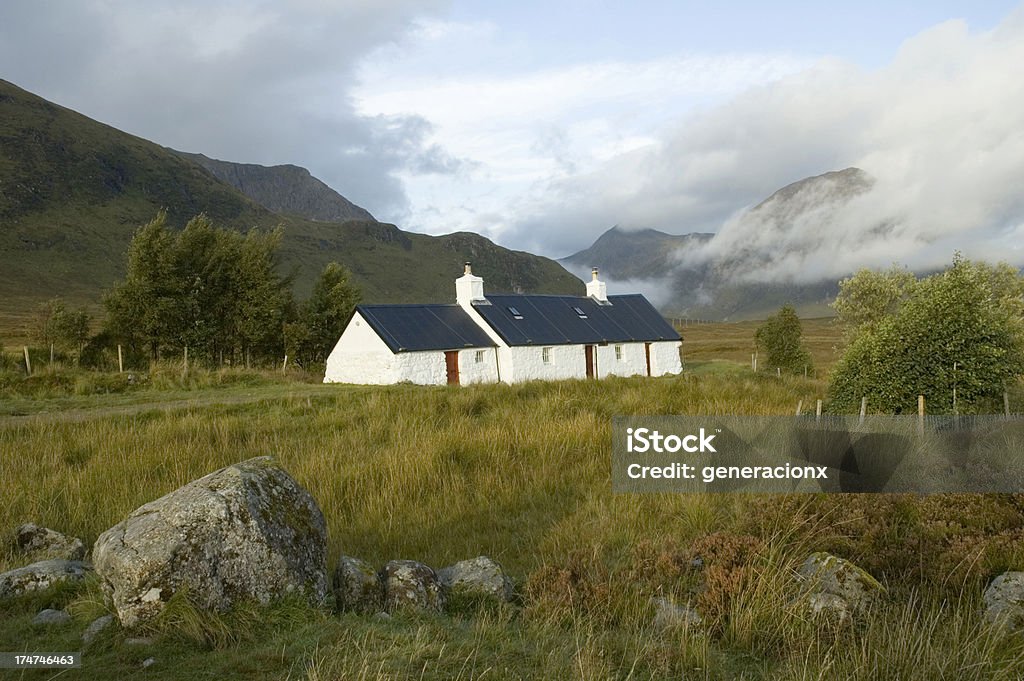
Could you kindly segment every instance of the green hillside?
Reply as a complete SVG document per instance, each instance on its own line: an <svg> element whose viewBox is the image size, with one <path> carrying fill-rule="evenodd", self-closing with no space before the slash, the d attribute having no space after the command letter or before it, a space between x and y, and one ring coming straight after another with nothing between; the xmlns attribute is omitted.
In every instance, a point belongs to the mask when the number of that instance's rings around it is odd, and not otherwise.
<svg viewBox="0 0 1024 681"><path fill-rule="evenodd" d="M334 259L349 267L364 290L364 300L375 302L451 301L454 297L454 282L466 260L474 261L474 271L484 277L488 290L564 293L583 293L583 284L552 260L503 248L478 235L460 233L438 237L403 232L395 226L371 221L319 222L272 213L194 163L158 145L97 122L0 80L0 329L16 324L40 301L58 294L76 303L97 306L103 292L122 274L126 248L136 228L152 219L161 208L168 212L168 224L179 227L197 213L204 212L220 225L243 230L283 226L282 268L296 273L296 293L303 298L323 266Z"/></svg>

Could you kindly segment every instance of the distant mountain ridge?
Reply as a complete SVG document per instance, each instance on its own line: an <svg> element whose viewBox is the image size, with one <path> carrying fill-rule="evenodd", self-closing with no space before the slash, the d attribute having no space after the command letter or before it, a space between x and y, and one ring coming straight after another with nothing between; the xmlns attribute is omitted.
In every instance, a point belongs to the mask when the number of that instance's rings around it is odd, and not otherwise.
<svg viewBox="0 0 1024 681"><path fill-rule="evenodd" d="M761 281L751 281L749 274L767 266L780 266L772 258L784 258L808 245L784 239L793 224L811 215L820 216L823 221L813 238L828 238L827 221L830 207L840 206L869 190L874 180L860 168L847 168L799 180L777 190L715 234L697 233L674 235L651 229L627 231L615 226L604 233L590 247L559 261L580 275L586 266L598 266L609 278L636 282L658 301L663 312L671 316L734 320L764 318L786 302L793 303L802 314L818 316L831 314L828 304L838 292L837 279L831 278L808 282L791 281L783 277ZM782 245L773 251L763 244L777 237Z"/></svg>
<svg viewBox="0 0 1024 681"><path fill-rule="evenodd" d="M270 166L224 161L210 158L201 153L189 153L167 149L202 166L216 177L239 190L255 202L272 212L293 215L320 222L343 222L347 220L377 221L368 211L353 203L311 174L307 169L290 164Z"/></svg>
<svg viewBox="0 0 1024 681"><path fill-rule="evenodd" d="M627 230L615 225L603 234L588 248L559 260L578 272L591 267L598 267L605 276L617 280L658 278L666 276L678 265L676 258L681 250L701 245L715 236L709 233L697 233L674 235L652 229Z"/></svg>
<svg viewBox="0 0 1024 681"><path fill-rule="evenodd" d="M178 228L198 213L205 213L219 226L241 230L282 228L281 268L284 273L294 273L296 293L301 298L307 295L317 274L332 260L349 267L367 302L453 302L455 280L470 259L490 291L583 294L583 283L551 259L500 247L481 235L460 233L437 237L407 232L370 218L325 222L269 210L198 163L147 140L117 130L0 80L0 326L5 319L25 319L40 301L55 296L97 307L103 291L123 275L127 248L136 229L166 210L168 225ZM304 172L269 170L280 186L311 185ZM328 203L338 204L332 193L318 192Z"/></svg>

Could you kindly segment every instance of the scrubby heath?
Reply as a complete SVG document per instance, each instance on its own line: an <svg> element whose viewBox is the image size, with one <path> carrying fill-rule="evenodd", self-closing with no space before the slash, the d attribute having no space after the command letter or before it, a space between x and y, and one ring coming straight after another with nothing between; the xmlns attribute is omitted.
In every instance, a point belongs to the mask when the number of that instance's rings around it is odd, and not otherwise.
<svg viewBox="0 0 1024 681"><path fill-rule="evenodd" d="M708 678L1017 679L1024 668L1024 639L984 626L980 616L982 588L996 573L1024 567L1024 495L902 497L898 496L612 495L610 481L611 416L622 414L790 414L799 400L812 405L825 388L813 380L738 373L712 373L659 379L618 379L449 388L328 386L268 382L246 401L224 404L217 386L189 391L194 406L159 406L153 390L119 395L125 404L81 410L73 420L62 409L24 417L0 417L0 528L31 521L82 537L89 543L140 505L222 466L270 453L319 501L328 523L330 567L345 553L379 566L394 558L418 559L437 568L480 554L492 555L517 579L518 605L463 604L448 615L397 615L388 621L285 601L267 610L244 605L225 615L201 614L180 597L157 624L142 633L109 629L85 649L85 666L66 678L108 678L134 673L149 656L158 661L144 672L151 678L464 678ZM95 581L0 604L0 650L79 650L81 629L107 608ZM797 601L796 569L813 551L828 551L851 560L883 582L887 595L862 617L842 627L811 619ZM653 595L696 607L705 623L662 629L654 626ZM76 622L52 628L30 625L34 613L48 606L68 606ZM20 564L8 540L0 561L3 570ZM152 636L152 645L126 646L126 637ZM49 678L56 672L33 672L23 678Z"/></svg>

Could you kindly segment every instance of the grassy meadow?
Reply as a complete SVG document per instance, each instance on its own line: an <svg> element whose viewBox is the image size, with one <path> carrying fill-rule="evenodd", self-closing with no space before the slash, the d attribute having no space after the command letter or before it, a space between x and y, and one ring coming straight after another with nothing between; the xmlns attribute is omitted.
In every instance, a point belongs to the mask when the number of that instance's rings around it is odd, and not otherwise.
<svg viewBox="0 0 1024 681"><path fill-rule="evenodd" d="M714 339L711 327L686 327L688 372L673 378L549 382L455 388L326 386L275 372L157 370L143 385L114 382L67 369L32 387L0 386L0 533L0 570L24 564L10 543L13 527L30 520L81 537L88 543L135 508L221 466L270 453L318 499L328 522L330 568L343 553L380 565L395 557L420 560L437 568L484 553L500 561L516 581L520 601L513 606L461 603L445 616L401 614L385 620L284 602L265 610L245 605L226 615L201 614L181 599L144 633L108 630L84 650L84 667L74 671L5 672L12 678L299 679L665 679L1019 679L1024 665L1024 637L1001 634L980 622L981 591L1001 571L1024 568L1024 495L871 496L843 495L612 495L610 479L611 416L622 414L791 414L796 404L823 398L824 381L750 373L740 325L722 325L736 331ZM94 581L0 603L0 650L81 651L80 631L107 608ZM799 602L795 571L808 554L821 549L849 558L879 578L888 592L865 616L842 626L811 620ZM695 606L705 618L702 626L653 627L652 595ZM50 629L29 624L38 609L67 606L75 621ZM150 636L150 644L128 645L126 638ZM827 364L826 340L814 355Z"/></svg>

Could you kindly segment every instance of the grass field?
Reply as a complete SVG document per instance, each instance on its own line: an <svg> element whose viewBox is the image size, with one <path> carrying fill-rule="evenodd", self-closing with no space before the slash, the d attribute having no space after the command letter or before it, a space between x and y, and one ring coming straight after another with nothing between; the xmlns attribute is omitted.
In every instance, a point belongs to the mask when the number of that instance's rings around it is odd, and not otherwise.
<svg viewBox="0 0 1024 681"><path fill-rule="evenodd" d="M144 387L103 395L40 393L29 396L0 395L0 527L7 531L29 520L80 536L88 542L135 508L199 476L240 460L270 453L318 499L328 521L330 566L344 553L381 565L392 558L412 558L437 567L484 553L500 561L516 580L521 600L516 606L465 606L446 616L400 615L388 621L283 603L265 611L246 606L221 617L198 613L183 604L150 632L152 644L132 647L124 639L138 635L114 629L85 649L85 667L61 678L243 679L544 678L1017 679L1024 664L1024 640L984 627L979 616L981 590L988 579L1006 569L1024 567L1024 499L1018 495L906 497L885 496L613 495L610 489L610 417L617 414L789 414L798 399L810 403L824 392L822 381L754 374L712 353L710 337L694 370L675 378L564 382L458 388L322 386L265 374L201 374L187 380L167 376ZM105 608L95 583L0 603L0 650L80 650L80 630ZM809 619L796 600L795 568L814 550L830 551L855 561L883 582L888 594L867 618L836 628ZM698 607L705 625L661 631L652 626L655 593ZM28 623L39 608L67 605L76 620L49 630ZM20 560L6 540L0 568L16 567ZM37 672L11 678L53 678L53 673ZM143 672L139 664L151 656L158 661Z"/></svg>
<svg viewBox="0 0 1024 681"><path fill-rule="evenodd" d="M706 362L734 362L750 368L752 355L756 350L754 339L755 331L764 322L758 321L730 322L695 324L679 327L680 332L684 339L683 352L685 361L697 363ZM812 356L813 366L821 377L839 359L843 345L842 330L832 317L801 320L803 342ZM764 370L764 357L759 357L759 368Z"/></svg>

